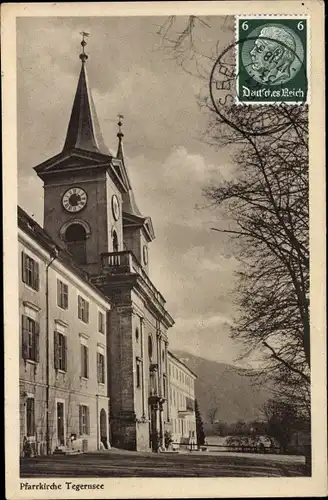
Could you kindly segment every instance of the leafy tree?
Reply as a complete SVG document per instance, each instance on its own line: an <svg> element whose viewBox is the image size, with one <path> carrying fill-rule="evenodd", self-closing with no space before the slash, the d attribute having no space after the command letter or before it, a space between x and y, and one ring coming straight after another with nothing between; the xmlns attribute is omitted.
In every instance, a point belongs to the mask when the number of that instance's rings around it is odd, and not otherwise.
<svg viewBox="0 0 328 500"><path fill-rule="evenodd" d="M287 451L294 432L300 428L300 419L294 406L287 402L270 399L264 406L264 412L267 418L267 435L272 438L276 439L280 445L283 453Z"/></svg>
<svg viewBox="0 0 328 500"><path fill-rule="evenodd" d="M199 409L198 402L196 399L195 404L195 409L196 429L196 433L198 446L203 446L205 443L205 436L203 424L203 420Z"/></svg>
<svg viewBox="0 0 328 500"><path fill-rule="evenodd" d="M214 428L214 433L217 435L224 437L228 436L229 432L229 426L226 422L222 421L218 421L220 422L216 422Z"/></svg>

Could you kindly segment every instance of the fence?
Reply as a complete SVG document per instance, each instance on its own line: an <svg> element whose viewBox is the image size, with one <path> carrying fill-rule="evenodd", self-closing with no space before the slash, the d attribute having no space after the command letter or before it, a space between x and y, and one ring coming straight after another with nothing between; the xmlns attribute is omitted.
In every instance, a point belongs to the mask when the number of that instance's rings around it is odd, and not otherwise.
<svg viewBox="0 0 328 500"><path fill-rule="evenodd" d="M193 445L193 450L206 451L206 450L214 452L236 452L243 453L266 454L273 454L296 455L305 455L305 450L304 446L293 446L290 450L284 451L281 447L270 446L270 447L262 445L255 446L239 445L225 445L211 444L207 444L202 446ZM173 442L172 445L187 450L191 448L190 444L185 443Z"/></svg>

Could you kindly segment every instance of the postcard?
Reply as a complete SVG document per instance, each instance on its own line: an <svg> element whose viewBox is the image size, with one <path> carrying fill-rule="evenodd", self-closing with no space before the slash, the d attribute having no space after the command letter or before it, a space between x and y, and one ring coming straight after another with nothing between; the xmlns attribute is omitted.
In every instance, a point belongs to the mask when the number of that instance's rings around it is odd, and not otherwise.
<svg viewBox="0 0 328 500"><path fill-rule="evenodd" d="M4 297L6 497L13 500L87 498L204 498L324 496L327 491L327 438L325 300L325 246L324 11L322 1L239 1L209 2L7 3L2 6Z"/></svg>

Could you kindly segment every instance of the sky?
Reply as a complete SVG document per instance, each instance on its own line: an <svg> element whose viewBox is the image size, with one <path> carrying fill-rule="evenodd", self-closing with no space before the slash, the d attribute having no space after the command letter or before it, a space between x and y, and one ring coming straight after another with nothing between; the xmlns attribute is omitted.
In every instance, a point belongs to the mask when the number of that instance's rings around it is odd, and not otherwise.
<svg viewBox="0 0 328 500"><path fill-rule="evenodd" d="M175 326L168 332L171 349L181 349L212 360L235 364L241 348L229 338L229 330L236 312L234 308L235 272L238 266L227 239L218 232L212 231L212 227L224 228L229 222L219 210L209 206L202 194L202 189L208 184L233 175L234 168L229 150L219 150L207 144L202 138L208 124L208 115L196 104L199 93L207 92L207 83L184 71L169 51L163 50L165 45L157 32L166 19L152 17L108 18L69 18L59 17L55 18L20 18L17 22L18 192L19 205L43 225L43 187L33 169L36 165L60 152L63 146L80 69L80 31L90 32L86 49L89 58L87 64L88 78L104 139L110 151L115 152L117 147L117 114L124 114L124 148L127 166L138 206L144 215L152 217L156 238L149 248L150 278L166 299L168 310L175 320ZM199 27L196 40L198 50L208 55L218 44L227 45L232 42L233 31L226 29L226 18L212 17ZM178 19L175 30L184 24L186 19Z"/></svg>

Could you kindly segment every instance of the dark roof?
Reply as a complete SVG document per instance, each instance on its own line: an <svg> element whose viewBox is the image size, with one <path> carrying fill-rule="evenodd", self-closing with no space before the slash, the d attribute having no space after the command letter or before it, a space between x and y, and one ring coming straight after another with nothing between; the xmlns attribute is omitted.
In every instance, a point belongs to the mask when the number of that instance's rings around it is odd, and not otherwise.
<svg viewBox="0 0 328 500"><path fill-rule="evenodd" d="M57 259L68 267L76 275L85 282L105 300L109 303L109 299L102 293L100 289L93 284L87 272L80 268L74 260L71 254L66 249L55 243L48 233L32 218L20 207L17 207L18 215L18 227L20 228L36 241L47 251L53 254L58 253Z"/></svg>
<svg viewBox="0 0 328 500"><path fill-rule="evenodd" d="M197 378L198 376L182 361L181 360L181 359L176 356L170 351L168 351L168 354L177 361L185 367L190 372Z"/></svg>
<svg viewBox="0 0 328 500"><path fill-rule="evenodd" d="M79 149L109 155L111 155L104 142L91 93L89 89L85 62L83 62L81 69L68 127L63 151L68 152L74 149Z"/></svg>

